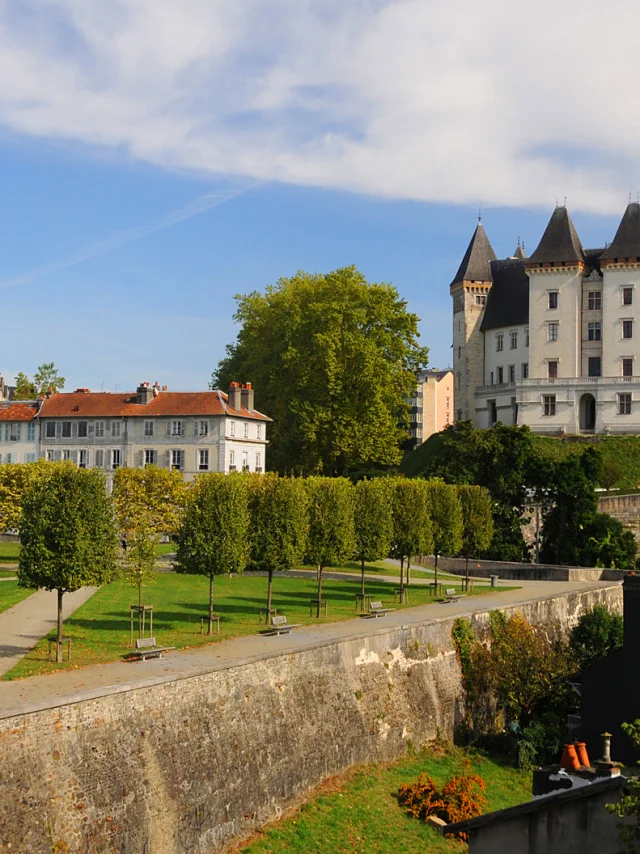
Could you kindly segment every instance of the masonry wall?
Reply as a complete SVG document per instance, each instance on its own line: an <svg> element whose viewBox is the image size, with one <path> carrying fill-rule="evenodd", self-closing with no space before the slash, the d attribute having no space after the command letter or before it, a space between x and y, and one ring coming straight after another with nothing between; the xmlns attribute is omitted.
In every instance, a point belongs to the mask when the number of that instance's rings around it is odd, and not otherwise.
<svg viewBox="0 0 640 854"><path fill-rule="evenodd" d="M51 840L66 843L73 854L209 854L275 817L328 776L345 771L354 764L394 760L404 755L410 743L419 745L435 737L438 731L451 735L461 716L463 702L459 669L451 639L452 617L415 626L395 629L368 625L360 638L326 644L310 650L264 657L202 675L107 695L0 720L0 853L51 854ZM615 585L533 601L516 609L555 636L564 633L583 612L599 601L621 610L621 587ZM489 610L476 613L473 618L480 633L488 629Z"/></svg>

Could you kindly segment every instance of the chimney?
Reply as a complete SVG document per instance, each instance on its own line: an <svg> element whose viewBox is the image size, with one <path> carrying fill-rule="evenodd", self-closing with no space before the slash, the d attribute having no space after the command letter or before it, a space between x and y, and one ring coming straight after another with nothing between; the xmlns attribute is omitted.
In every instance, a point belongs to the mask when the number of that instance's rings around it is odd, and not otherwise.
<svg viewBox="0 0 640 854"><path fill-rule="evenodd" d="M136 404L146 405L153 399L154 395L153 389L151 387L149 382L143 382L138 386L136 394Z"/></svg>
<svg viewBox="0 0 640 854"><path fill-rule="evenodd" d="M635 654L640 654L640 576L628 573L624 576L623 589L623 611L624 627L623 644L626 655Z"/></svg>
<svg viewBox="0 0 640 854"><path fill-rule="evenodd" d="M239 382L231 382L229 387L228 398L228 403L231 408L237 411L239 411L241 407L241 388Z"/></svg>
<svg viewBox="0 0 640 854"><path fill-rule="evenodd" d="M254 391L250 382L242 385L241 395L241 399L242 405L248 412L254 412Z"/></svg>

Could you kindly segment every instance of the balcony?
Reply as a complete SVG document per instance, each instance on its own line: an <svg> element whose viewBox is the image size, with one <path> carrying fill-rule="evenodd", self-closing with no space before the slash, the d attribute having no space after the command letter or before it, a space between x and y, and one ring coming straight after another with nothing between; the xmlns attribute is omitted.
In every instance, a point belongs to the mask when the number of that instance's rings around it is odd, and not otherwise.
<svg viewBox="0 0 640 854"><path fill-rule="evenodd" d="M476 388L475 395L480 396L495 394L508 394L516 391L540 387L564 387L569 386L577 388L583 387L588 388L612 386L624 386L636 384L640 385L640 376L626 377L615 376L617 377L581 377L535 378L519 379L513 382L507 382L500 384L484 385Z"/></svg>

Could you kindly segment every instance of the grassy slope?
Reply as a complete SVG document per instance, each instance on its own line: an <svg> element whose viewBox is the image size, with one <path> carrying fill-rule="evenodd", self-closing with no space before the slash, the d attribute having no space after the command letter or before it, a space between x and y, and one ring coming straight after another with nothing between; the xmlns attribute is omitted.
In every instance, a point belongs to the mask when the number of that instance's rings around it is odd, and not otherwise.
<svg viewBox="0 0 640 854"><path fill-rule="evenodd" d="M130 628L129 605L137 601L137 590L121 581L103 587L65 622L64 634L74 638L72 663L63 663L64 668L117 660L130 651ZM209 638L200 634L200 617L206 615L208 606L208 578L161 572L156 583L143 587L143 602L154 604L154 634L160 644L178 648L195 646L210 642ZM266 601L267 579L248 574L244 576L220 576L214 581L215 612L221 615L220 636L214 636L214 641L259 632L258 610ZM304 578L275 578L273 605L292 622L306 624L317 622L316 617L309 617L309 599L316 595L315 577ZM359 582L344 580L337 581L323 580L323 595L328 601L328 622L351 619L356 616L354 595L360 588ZM2 679L11 679L50 672L62 666L46 661L46 641L42 640ZM393 585L375 581L367 583L366 588L375 598L397 609L404 607L393 603ZM411 587L410 606L434 602L427 587ZM491 587L474 587L474 594L490 593Z"/></svg>
<svg viewBox="0 0 640 854"><path fill-rule="evenodd" d="M267 828L242 848L243 854L280 854L286 852L303 851L309 854L434 854L438 852L460 852L467 849L457 841L444 839L425 823L408 816L398 804L395 795L400 784L415 781L420 774L426 772L440 784L463 768L464 755L455 749L443 756L436 749L385 767L376 766L359 769L342 780L331 781L293 815ZM473 756L472 769L485 779L490 810L499 809L529 800L531 796L531 778L529 774L509 768L492 759Z"/></svg>
<svg viewBox="0 0 640 854"><path fill-rule="evenodd" d="M640 486L640 436L633 435L623 436L588 436L544 437L533 434L534 445L543 453L555 459L560 459L569 454L579 452L585 447L590 445L599 449L605 461L610 460L616 463L620 470L621 476L616 486L622 489L630 489ZM413 476L423 473L428 460L437 452L442 439L435 433L423 445L403 458L400 468L401 472L408 476Z"/></svg>
<svg viewBox="0 0 640 854"><path fill-rule="evenodd" d="M0 613L10 608L14 605L31 595L35 591L27 589L19 588L16 581L2 581L0 584Z"/></svg>
<svg viewBox="0 0 640 854"><path fill-rule="evenodd" d="M18 561L20 545L18 542L10 542L0 541L0 563L5 562L9 562L13 563Z"/></svg>

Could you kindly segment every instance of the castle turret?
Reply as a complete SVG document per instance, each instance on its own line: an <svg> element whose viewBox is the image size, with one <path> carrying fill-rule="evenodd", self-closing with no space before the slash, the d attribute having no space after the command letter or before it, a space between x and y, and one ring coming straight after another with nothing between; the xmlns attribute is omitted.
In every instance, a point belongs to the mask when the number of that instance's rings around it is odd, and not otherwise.
<svg viewBox="0 0 640 854"><path fill-rule="evenodd" d="M497 259L483 227L479 221L456 275L449 288L453 301L453 344L454 404L456 420L474 419L475 409L474 390L483 384L484 341L480 326L486 300L492 284L491 262Z"/></svg>

